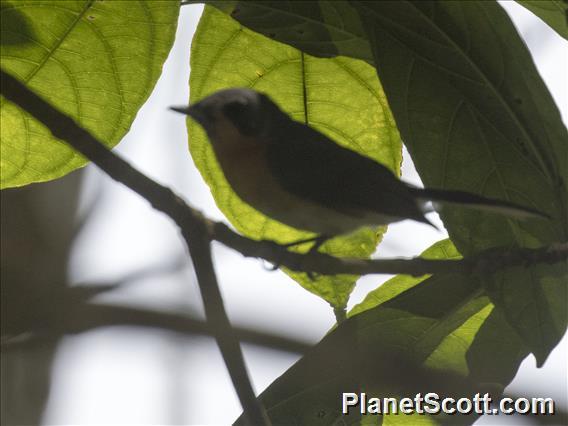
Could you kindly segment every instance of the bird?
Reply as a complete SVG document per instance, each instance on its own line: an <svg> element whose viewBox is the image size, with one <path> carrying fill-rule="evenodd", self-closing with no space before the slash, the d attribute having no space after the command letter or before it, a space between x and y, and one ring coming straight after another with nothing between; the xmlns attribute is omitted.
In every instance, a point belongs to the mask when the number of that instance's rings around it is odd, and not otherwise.
<svg viewBox="0 0 568 426"><path fill-rule="evenodd" d="M316 237L290 243L289 246L309 241L315 242L310 251L315 250L328 239L353 232L363 227L378 226L409 219L434 226L426 217L429 201L438 204L456 204L524 219L530 217L548 217L544 213L528 207L463 191L415 187L399 179L386 167L375 160L342 146L309 125L292 119L266 94L247 88L230 88L218 91L189 106L170 107L175 111L188 115L203 127L212 146L213 151L226 180L240 199L270 218L297 229L314 233Z"/></svg>

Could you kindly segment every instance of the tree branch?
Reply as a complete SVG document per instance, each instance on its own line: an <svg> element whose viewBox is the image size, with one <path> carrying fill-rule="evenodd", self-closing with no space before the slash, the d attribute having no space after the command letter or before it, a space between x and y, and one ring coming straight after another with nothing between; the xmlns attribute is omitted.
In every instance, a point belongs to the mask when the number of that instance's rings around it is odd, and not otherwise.
<svg viewBox="0 0 568 426"><path fill-rule="evenodd" d="M568 243L560 243L552 246L535 249L519 248L509 250L492 249L466 259L456 260L430 260L418 258L408 259L382 259L374 260L337 258L321 253L300 254L289 251L284 247L270 241L256 241L242 236L234 232L225 224L209 220L197 210L192 208L170 189L161 185L144 175L106 147L87 131L78 126L73 120L43 100L14 78L2 70L2 94L44 124L57 137L66 142L117 181L128 187L146 199L154 208L167 214L184 230L190 234L198 227L205 226L209 238L218 241L248 257L258 257L299 272L312 272L326 274L395 274L399 273L417 276L425 274L444 273L454 273L469 274L477 272L489 273L504 267L538 263L555 263L568 259Z"/></svg>
<svg viewBox="0 0 568 426"><path fill-rule="evenodd" d="M246 368L239 343L231 328L223 303L212 265L209 247L210 241L203 221L175 194L167 188L160 185L138 171L121 158L115 155L87 131L79 126L69 117L46 102L13 77L1 70L1 93L8 99L29 113L48 128L54 136L64 141L94 163L114 179L129 187L149 201L153 207L169 215L180 227L193 261L208 321L211 325L225 363L229 372L243 409L250 423L256 425L266 425L270 424L262 406L255 396Z"/></svg>
<svg viewBox="0 0 568 426"><path fill-rule="evenodd" d="M152 328L185 335L195 335L214 336L211 325L201 320L189 316L176 313L158 311L135 307L110 304L87 302L78 302L74 300L64 306L58 305L53 317L37 319L41 324L41 328L29 330L23 338L18 337L2 340L2 350L9 350L36 344L44 340L63 335L81 333L103 327L127 326ZM240 341L259 346L288 352L303 354L313 346L308 342L244 327L233 327L234 332Z"/></svg>
<svg viewBox="0 0 568 426"><path fill-rule="evenodd" d="M182 232L192 257L198 284L200 288L207 319L211 326L240 401L248 424L253 425L270 425L270 421L261 403L257 400L249 378L240 345L232 328L224 307L222 297L214 269L211 254L210 239L204 224L197 221L191 228L183 227Z"/></svg>
<svg viewBox="0 0 568 426"><path fill-rule="evenodd" d="M504 267L538 263L554 263L568 260L568 242L536 249L518 248L509 250L492 249L466 259L456 260L430 260L418 258L408 259L385 259L373 260L337 258L321 253L300 254L289 251L284 247L270 241L255 241L235 233L225 224L209 220L197 210L192 208L171 190L148 178L120 157L109 150L88 132L80 127L70 118L40 98L13 77L1 70L2 83L1 90L3 95L47 126L54 135L67 143L86 157L115 180L125 185L146 199L155 208L167 214L182 228L191 233L196 226L205 226L210 239L218 241L248 257L258 257L299 272L310 272L326 274L405 274L417 276L425 274L444 273L470 274L475 272L488 273Z"/></svg>
<svg viewBox="0 0 568 426"><path fill-rule="evenodd" d="M366 259L338 258L321 253L300 254L288 251L286 248L271 241L255 241L237 234L224 224L206 220L210 230L211 238L238 251L245 256L261 258L278 265L300 272L312 272L330 275L339 274L352 274L356 275L375 274L405 274L415 276L439 273L452 273L468 275L476 273L488 274L507 267L528 265L538 263L556 263L568 260L568 243L559 243L549 246L535 249L525 248L504 249L500 248L489 249L474 256L457 260L435 260L419 258L406 259L402 258L370 260Z"/></svg>

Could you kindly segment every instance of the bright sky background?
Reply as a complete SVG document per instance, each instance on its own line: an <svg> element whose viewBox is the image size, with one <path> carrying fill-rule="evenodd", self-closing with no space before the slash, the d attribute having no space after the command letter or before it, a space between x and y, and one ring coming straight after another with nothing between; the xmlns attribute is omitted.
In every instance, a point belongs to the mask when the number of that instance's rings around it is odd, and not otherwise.
<svg viewBox="0 0 568 426"><path fill-rule="evenodd" d="M166 333L119 328L96 331L76 337L66 338L59 351L55 365L52 396L45 417L47 424L230 424L240 413L239 405L214 342L207 338L181 339ZM154 211L142 199L89 166L82 203L84 211L95 202L95 211L75 247L70 269L71 282L112 280L144 267L164 264L184 256L184 249L175 227L165 216ZM188 103L189 45L203 6L193 5L182 7L176 41L158 84L117 151L145 173L183 194L188 201L214 219L224 220L195 167L187 150L187 135L183 117L167 110L168 106ZM248 259L222 246L215 245L215 263L227 307L234 324L252 326L318 341L334 323L333 313L327 304L304 290L281 272L267 272L261 261ZM568 52L566 42L530 13L513 2L503 2L532 51L537 66L561 110L566 123L568 116ZM189 267L179 273L141 281L106 296L104 300L202 314L201 301ZM526 359L510 388L511 393L531 390L531 396L553 397L566 407L567 337L538 371L532 356ZM420 224L403 222L392 226L380 248L382 256L413 256L447 235ZM262 391L297 360L299 356L244 345L245 355L257 392ZM350 307L367 294L387 277L375 275L361 279L351 299ZM418 178L407 155L402 173L404 180L417 183ZM476 424L494 425L497 419L485 417ZM523 419L516 418L506 424L519 424Z"/></svg>

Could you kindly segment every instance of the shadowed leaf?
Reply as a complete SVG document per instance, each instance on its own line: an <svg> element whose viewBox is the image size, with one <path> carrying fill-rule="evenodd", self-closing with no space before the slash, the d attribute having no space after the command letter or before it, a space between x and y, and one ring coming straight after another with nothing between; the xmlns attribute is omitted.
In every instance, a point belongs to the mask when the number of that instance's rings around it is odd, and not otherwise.
<svg viewBox="0 0 568 426"><path fill-rule="evenodd" d="M519 354L519 344L503 338L497 353L493 350L495 344L490 337L492 330L502 331L506 323L492 320L491 327L486 326L487 318L494 318L494 308L488 297L484 295L478 279L453 274L441 274L416 278L396 276L371 293L363 303L355 307L346 321L327 335L318 345L263 392L261 398L274 424L304 424L317 425L344 424L376 424L382 419L376 416L360 417L359 406L351 410L348 417L341 413L341 396L343 392L366 392L368 397L414 397L417 392L436 392L447 396L468 395L488 391L499 393L511 379L511 369L516 369L519 365L511 363L510 353ZM383 424L470 424L477 420L475 416L393 416L382 418ZM459 254L448 239L437 243L423 253L423 257L442 259L459 259ZM492 362L498 366L508 365L503 371L491 371L491 384L486 386L487 370L482 368L483 364ZM485 338L478 338L481 329Z"/></svg>
<svg viewBox="0 0 568 426"><path fill-rule="evenodd" d="M401 133L426 186L466 190L536 208L547 213L554 219L518 221L506 217L449 207L440 213L455 246L466 255L495 246L536 247L567 240L568 232L566 183L568 175L568 136L558 111L540 77L525 46L505 12L494 2L385 2L357 3L371 42L376 65ZM485 280L490 296L535 355L540 366L566 330L566 307L555 301L567 299L566 286L560 283L566 279L566 264L549 267L537 265L523 270L511 270Z"/></svg>
<svg viewBox="0 0 568 426"><path fill-rule="evenodd" d="M373 61L372 54L365 32L357 12L347 1L266 1L216 1L208 2L228 14L245 26L272 39L291 45L307 53L320 57L332 57L340 55L358 58L370 63Z"/></svg>
<svg viewBox="0 0 568 426"><path fill-rule="evenodd" d="M0 45L14 45L31 43L35 36L28 20L24 14L16 8L14 8L12 3L4 0L0 4L0 17L1 21L0 32Z"/></svg>
<svg viewBox="0 0 568 426"><path fill-rule="evenodd" d="M536 15L558 33L563 39L568 39L568 4L566 1L558 0L515 0L521 5Z"/></svg>

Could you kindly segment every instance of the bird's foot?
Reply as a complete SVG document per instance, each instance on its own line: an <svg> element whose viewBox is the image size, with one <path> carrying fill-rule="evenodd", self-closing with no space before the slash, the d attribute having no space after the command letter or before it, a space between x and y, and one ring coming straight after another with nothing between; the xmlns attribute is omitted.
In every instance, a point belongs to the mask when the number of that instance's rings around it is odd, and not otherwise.
<svg viewBox="0 0 568 426"><path fill-rule="evenodd" d="M281 244L281 246L285 248L289 248L297 246L303 244L312 242L314 243L307 252L307 254L311 254L317 252L320 247L328 240L332 237L325 235L321 235L312 237L291 242L292 243ZM274 271L280 268L280 263L271 264L265 261L264 264L265 269L270 271ZM321 275L312 271L306 273L308 277L311 281L314 281Z"/></svg>
<svg viewBox="0 0 568 426"><path fill-rule="evenodd" d="M326 235L320 235L312 238L300 240L283 245L288 248L296 246L302 244L311 242L315 243L310 248L307 253L308 254L316 253L321 246L328 240L331 238ZM306 272L306 274L311 281L315 281L321 274L316 273L311 271Z"/></svg>
<svg viewBox="0 0 568 426"><path fill-rule="evenodd" d="M324 243L332 237L325 235L319 235L317 236L308 238L295 241L290 243L285 244L281 245L286 248L291 248L303 244L307 243L314 242L313 246L309 249L307 253L310 254L316 252L319 248Z"/></svg>

